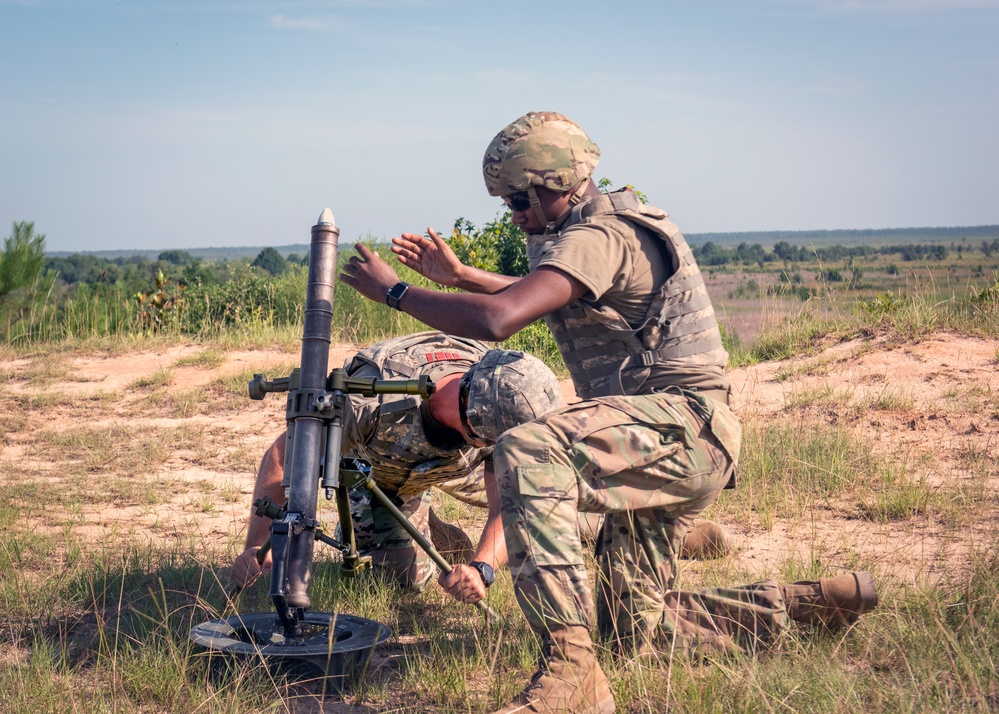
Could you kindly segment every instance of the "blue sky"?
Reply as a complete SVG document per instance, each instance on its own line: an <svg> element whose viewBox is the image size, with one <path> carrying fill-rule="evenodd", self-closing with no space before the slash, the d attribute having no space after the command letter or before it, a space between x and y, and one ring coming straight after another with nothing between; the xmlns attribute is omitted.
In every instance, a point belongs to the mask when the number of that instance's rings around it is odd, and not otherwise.
<svg viewBox="0 0 999 714"><path fill-rule="evenodd" d="M558 110L579 122L604 151L597 175L639 187L687 232L870 228L999 224L999 0L742 0L738 2L475 2L471 0L278 2L258 1L0 0L0 237L8 235L12 221L33 220L50 250L154 249L302 243L323 207L334 210L343 244L364 236L389 237L403 231L447 230L460 215L481 224L495 216L501 205L485 193L480 174L481 155L496 131L528 110Z"/></svg>

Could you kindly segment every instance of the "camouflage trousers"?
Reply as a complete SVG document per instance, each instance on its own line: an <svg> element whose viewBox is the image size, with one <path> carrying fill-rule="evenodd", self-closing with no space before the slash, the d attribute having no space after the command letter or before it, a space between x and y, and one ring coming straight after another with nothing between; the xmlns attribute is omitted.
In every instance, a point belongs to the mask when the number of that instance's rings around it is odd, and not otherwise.
<svg viewBox="0 0 999 714"><path fill-rule="evenodd" d="M672 637L678 638L681 643L715 651L732 652L739 650L753 650L758 643L764 642L789 628L791 622L780 587L774 580L765 580L753 584L724 588L711 588L694 592L684 591L672 591L666 594L662 620L659 631L650 638L644 632L642 642L628 642L640 646L649 641L668 645Z"/></svg>
<svg viewBox="0 0 999 714"><path fill-rule="evenodd" d="M349 491L350 506L357 549L363 555L371 555L373 572L396 583L401 587L417 592L422 591L436 574L437 567L426 552L420 548L389 511L376 500L367 488L359 486ZM477 470L435 486L470 505L486 508L488 504L481 470ZM393 500L407 518L426 539L430 540L429 514L431 503L431 490L427 490L401 501L394 493L386 491L386 495Z"/></svg>
<svg viewBox="0 0 999 714"><path fill-rule="evenodd" d="M671 391L652 395L605 397L572 405L504 433L493 450L510 565L517 599L532 628L541 633L558 626L581 625L593 630L594 618L601 634L625 641L651 638L663 628L690 635L688 624L710 636L724 632L728 622L757 621L751 610L768 608L754 603L753 585L744 595L733 590L724 594L680 594L671 592L681 540L699 513L720 493L732 475L742 435L738 421L726 405L690 392ZM596 616L578 528L578 512L606 514L596 550L598 562ZM706 621L717 606L719 623ZM745 618L735 603L746 602ZM771 608L780 621L782 606Z"/></svg>

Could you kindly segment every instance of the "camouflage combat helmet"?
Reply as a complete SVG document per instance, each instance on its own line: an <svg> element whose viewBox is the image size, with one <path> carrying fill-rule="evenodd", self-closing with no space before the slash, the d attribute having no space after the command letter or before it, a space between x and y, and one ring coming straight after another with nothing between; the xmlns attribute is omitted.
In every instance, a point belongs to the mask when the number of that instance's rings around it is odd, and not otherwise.
<svg viewBox="0 0 999 714"><path fill-rule="evenodd" d="M480 361L468 370L462 378L460 388L462 407L461 417L466 430L485 441L493 444L504 431L540 417L562 405L557 378L542 361L521 351L494 349L487 352Z"/></svg>
<svg viewBox="0 0 999 714"><path fill-rule="evenodd" d="M599 160L600 151L578 124L561 114L553 112L530 112L515 121L498 133L487 148L483 161L483 174L489 195L500 197L539 186L561 192L568 191L592 174Z"/></svg>

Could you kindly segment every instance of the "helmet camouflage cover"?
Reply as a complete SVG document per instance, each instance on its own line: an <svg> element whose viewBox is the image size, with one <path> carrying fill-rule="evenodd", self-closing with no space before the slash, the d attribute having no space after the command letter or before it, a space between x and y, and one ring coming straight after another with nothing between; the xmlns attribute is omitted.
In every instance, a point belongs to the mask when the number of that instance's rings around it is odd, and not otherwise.
<svg viewBox="0 0 999 714"><path fill-rule="evenodd" d="M483 161L483 173L489 196L504 196L538 186L561 192L568 191L592 174L599 160L600 151L578 124L561 114L553 112L531 112L516 120L498 133L487 148Z"/></svg>
<svg viewBox="0 0 999 714"><path fill-rule="evenodd" d="M563 405L556 376L542 361L521 351L496 349L487 352L480 361L468 370L463 378L467 384L468 394L465 415L468 424L477 436L493 444L504 431L536 419Z"/></svg>

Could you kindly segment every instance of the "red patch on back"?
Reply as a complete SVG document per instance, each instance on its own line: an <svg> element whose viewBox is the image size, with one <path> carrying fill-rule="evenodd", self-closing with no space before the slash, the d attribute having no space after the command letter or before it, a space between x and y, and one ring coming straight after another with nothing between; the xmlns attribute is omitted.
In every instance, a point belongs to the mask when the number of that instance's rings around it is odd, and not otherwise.
<svg viewBox="0 0 999 714"><path fill-rule="evenodd" d="M438 352L426 353L425 355L427 362L446 361L456 361L461 359L461 355L456 352L436 351Z"/></svg>

